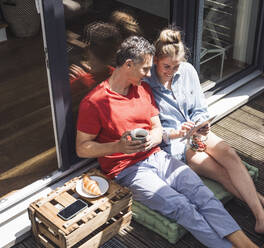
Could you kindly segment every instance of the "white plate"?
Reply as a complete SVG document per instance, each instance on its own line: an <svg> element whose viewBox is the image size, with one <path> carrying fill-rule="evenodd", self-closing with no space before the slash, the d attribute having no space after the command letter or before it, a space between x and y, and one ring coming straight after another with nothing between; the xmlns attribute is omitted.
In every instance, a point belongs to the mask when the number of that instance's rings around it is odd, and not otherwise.
<svg viewBox="0 0 264 248"><path fill-rule="evenodd" d="M76 185L76 192L81 196L88 198L95 198L99 197L103 195L107 192L109 188L109 184L107 180L105 178L98 176L90 176L91 179L97 181L100 189L102 193L101 195L93 195L86 193L87 192L83 190L83 181L82 179L77 182Z"/></svg>

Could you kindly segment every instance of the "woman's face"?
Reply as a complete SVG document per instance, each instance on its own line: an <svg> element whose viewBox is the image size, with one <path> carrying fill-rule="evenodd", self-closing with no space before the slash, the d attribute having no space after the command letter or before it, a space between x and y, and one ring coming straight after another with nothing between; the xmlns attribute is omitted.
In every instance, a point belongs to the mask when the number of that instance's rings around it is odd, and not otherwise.
<svg viewBox="0 0 264 248"><path fill-rule="evenodd" d="M156 63L156 72L161 82L161 83L165 83L171 80L173 76L177 71L182 60L176 57L166 56L168 57L157 58L157 56L154 60L155 65Z"/></svg>

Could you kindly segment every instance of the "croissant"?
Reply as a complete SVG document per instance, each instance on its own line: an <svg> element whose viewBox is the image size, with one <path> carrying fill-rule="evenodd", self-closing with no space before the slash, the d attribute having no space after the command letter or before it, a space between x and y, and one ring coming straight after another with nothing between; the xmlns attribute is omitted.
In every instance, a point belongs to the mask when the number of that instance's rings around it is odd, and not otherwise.
<svg viewBox="0 0 264 248"><path fill-rule="evenodd" d="M85 190L88 194L95 195L101 195L102 193L100 189L97 181L91 179L88 175L84 175L83 178L83 186L84 192Z"/></svg>

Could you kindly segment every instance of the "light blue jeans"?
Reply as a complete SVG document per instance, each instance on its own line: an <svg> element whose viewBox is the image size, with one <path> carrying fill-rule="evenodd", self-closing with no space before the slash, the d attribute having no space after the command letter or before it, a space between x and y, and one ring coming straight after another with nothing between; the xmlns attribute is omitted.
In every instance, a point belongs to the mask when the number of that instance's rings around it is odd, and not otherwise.
<svg viewBox="0 0 264 248"><path fill-rule="evenodd" d="M115 179L118 183L131 189L133 193L133 198L152 209L157 211L180 224L202 243L209 248L229 248L233 245L223 237L241 229L236 222L224 208L221 202L215 198L213 192L205 186L197 174L181 161L177 160L162 150L152 155L148 158L123 170Z"/></svg>

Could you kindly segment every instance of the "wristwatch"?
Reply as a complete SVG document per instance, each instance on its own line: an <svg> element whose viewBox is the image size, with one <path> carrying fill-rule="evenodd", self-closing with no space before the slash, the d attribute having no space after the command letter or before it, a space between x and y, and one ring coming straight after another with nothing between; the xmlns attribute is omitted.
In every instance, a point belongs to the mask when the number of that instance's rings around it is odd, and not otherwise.
<svg viewBox="0 0 264 248"><path fill-rule="evenodd" d="M162 139L164 143L169 144L170 142L170 138L168 132L172 131L171 130L167 130L163 129Z"/></svg>

